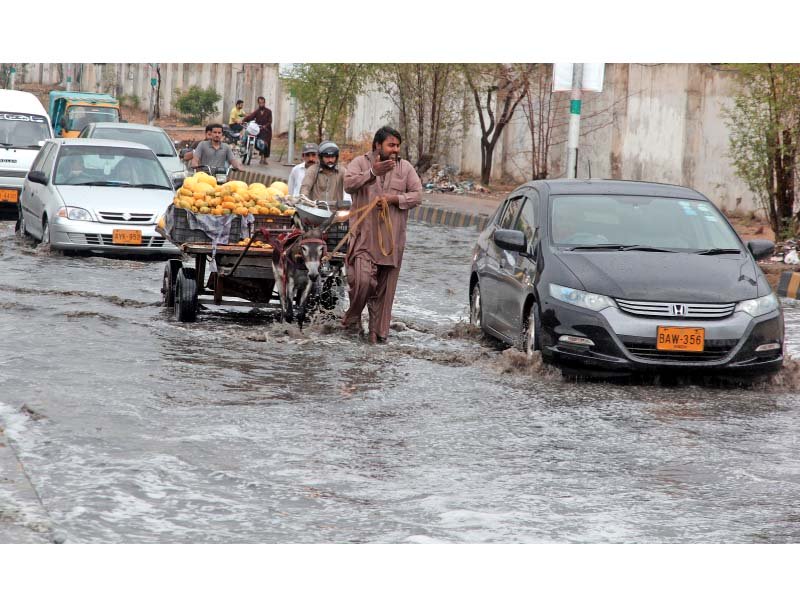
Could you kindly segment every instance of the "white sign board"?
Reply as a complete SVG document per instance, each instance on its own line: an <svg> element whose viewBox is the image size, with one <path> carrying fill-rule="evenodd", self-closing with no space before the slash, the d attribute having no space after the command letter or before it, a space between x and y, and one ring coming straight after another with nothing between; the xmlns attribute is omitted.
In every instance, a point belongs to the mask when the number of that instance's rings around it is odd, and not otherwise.
<svg viewBox="0 0 800 600"><path fill-rule="evenodd" d="M602 92L604 79L605 63L583 63L582 90L587 91ZM572 87L573 63L554 63L553 68L553 92L566 91L570 91Z"/></svg>

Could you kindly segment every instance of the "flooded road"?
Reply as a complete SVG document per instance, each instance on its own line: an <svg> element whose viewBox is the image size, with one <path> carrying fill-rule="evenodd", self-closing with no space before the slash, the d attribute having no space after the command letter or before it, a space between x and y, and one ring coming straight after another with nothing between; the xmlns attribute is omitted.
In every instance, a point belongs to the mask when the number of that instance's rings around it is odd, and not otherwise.
<svg viewBox="0 0 800 600"><path fill-rule="evenodd" d="M228 542L251 543L324 542L800 542L800 397L790 383L746 390L714 387L621 385L569 381L481 338L467 327L466 284L475 231L412 224L394 314L398 323L388 346L371 347L317 324L303 332L244 312L205 311L195 324L179 324L159 305L162 262L60 256L15 239L13 223L0 221L0 421L41 500L51 528L69 542ZM800 355L800 307L786 304L789 351ZM31 520L38 507L23 507L18 521Z"/></svg>

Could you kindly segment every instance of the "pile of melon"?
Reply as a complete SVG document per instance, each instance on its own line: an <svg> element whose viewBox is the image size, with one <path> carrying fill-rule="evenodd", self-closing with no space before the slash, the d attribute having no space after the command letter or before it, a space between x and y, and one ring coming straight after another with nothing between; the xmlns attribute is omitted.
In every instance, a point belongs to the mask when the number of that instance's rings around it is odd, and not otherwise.
<svg viewBox="0 0 800 600"><path fill-rule="evenodd" d="M260 215L290 216L294 214L295 210L282 202L288 194L288 187L284 182L276 181L269 188L258 182L249 185L242 181L229 181L222 185L218 185L214 177L199 171L193 176L186 178L176 194L173 203L176 207L188 210L194 213L219 216L233 214L245 216L249 214Z"/></svg>

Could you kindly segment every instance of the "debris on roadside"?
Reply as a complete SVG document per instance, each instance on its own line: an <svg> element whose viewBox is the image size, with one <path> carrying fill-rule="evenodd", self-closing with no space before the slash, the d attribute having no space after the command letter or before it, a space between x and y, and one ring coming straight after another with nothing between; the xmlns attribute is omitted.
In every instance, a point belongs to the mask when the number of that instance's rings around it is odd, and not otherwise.
<svg viewBox="0 0 800 600"><path fill-rule="evenodd" d="M439 193L462 194L477 192L480 193L490 193L489 189L471 180L460 180L458 177L458 170L456 167L449 165L443 167L434 163L428 170L423 173L421 177L425 193Z"/></svg>

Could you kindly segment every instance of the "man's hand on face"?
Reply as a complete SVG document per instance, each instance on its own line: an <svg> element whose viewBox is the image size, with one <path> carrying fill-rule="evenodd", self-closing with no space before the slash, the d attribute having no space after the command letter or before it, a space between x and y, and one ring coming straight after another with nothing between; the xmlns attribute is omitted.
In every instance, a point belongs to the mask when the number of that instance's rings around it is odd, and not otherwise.
<svg viewBox="0 0 800 600"><path fill-rule="evenodd" d="M394 169L396 165L396 161L390 158L390 159L383 161L380 160L380 155L376 156L372 165L372 169L374 173L378 176L382 176Z"/></svg>

